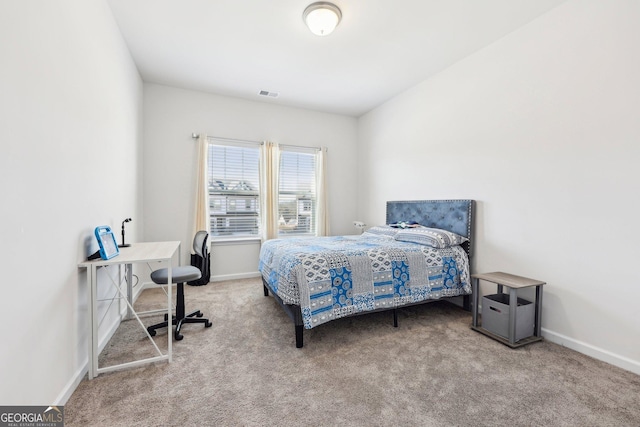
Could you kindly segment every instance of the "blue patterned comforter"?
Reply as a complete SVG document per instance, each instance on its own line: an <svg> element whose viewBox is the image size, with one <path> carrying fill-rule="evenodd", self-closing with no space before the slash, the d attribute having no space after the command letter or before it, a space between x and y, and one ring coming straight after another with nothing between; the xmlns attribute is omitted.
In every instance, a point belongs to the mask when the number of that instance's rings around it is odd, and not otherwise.
<svg viewBox="0 0 640 427"><path fill-rule="evenodd" d="M269 286L286 304L300 305L305 328L309 329L326 322L355 313L395 307L443 297L471 294L468 257L462 247L456 246L445 249L437 249L413 243L400 242L388 237L365 234L357 236L276 239L265 242L261 248L259 270Z"/></svg>

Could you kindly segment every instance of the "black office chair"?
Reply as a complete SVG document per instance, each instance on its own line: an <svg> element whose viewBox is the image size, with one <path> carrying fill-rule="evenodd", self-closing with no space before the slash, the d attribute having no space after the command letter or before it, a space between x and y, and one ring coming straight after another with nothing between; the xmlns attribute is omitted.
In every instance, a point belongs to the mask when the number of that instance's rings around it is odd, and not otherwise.
<svg viewBox="0 0 640 427"><path fill-rule="evenodd" d="M176 326L174 333L175 340L182 340L184 336L180 334L183 323L204 323L204 327L211 327L212 323L207 318L203 318L203 313L199 310L194 311L185 315L184 283L201 279L202 273L198 267L192 266L181 266L172 268L172 283L177 283L177 290L175 316L172 316L171 324ZM151 272L151 278L154 283L162 285L166 285L168 281L168 268L163 268ZM151 336L156 336L156 329L169 327L168 316L166 314L163 322L150 326L147 329ZM194 241L199 243L202 239L202 232L198 232ZM206 245L206 237L203 244Z"/></svg>
<svg viewBox="0 0 640 427"><path fill-rule="evenodd" d="M201 277L196 280L188 281L187 285L195 286L199 286L208 284L210 280L210 255L208 250L207 241L209 235L207 231L198 231L195 236L193 242L193 254L191 254L191 265L197 267L201 272Z"/></svg>

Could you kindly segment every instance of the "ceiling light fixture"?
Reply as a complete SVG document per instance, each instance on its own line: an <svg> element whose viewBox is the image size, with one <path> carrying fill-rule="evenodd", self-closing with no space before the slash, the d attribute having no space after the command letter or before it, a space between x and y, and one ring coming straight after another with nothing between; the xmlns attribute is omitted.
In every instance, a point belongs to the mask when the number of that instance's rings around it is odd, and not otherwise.
<svg viewBox="0 0 640 427"><path fill-rule="evenodd" d="M331 33L340 22L342 15L340 9L332 3L328 2L316 2L309 5L303 12L303 20L313 34L320 36L325 36Z"/></svg>

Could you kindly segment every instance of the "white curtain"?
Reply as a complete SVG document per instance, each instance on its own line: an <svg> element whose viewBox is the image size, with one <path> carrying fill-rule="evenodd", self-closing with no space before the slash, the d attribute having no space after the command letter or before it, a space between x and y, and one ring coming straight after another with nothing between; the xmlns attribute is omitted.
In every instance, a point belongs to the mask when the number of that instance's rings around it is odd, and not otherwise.
<svg viewBox="0 0 640 427"><path fill-rule="evenodd" d="M208 178L207 174L208 152L208 143L206 135L200 135L197 141L197 173L195 187L195 205L194 226L192 236L195 236L196 232L202 230L210 233L209 203L208 190Z"/></svg>
<svg viewBox="0 0 640 427"><path fill-rule="evenodd" d="M261 146L260 165L260 201L261 235L262 241L264 241L278 237L278 213L279 173L280 150L277 144L270 142L266 142Z"/></svg>
<svg viewBox="0 0 640 427"><path fill-rule="evenodd" d="M316 174L317 192L316 196L317 200L316 225L316 236L327 236L330 232L328 212L327 182L326 177L326 166L327 148L322 146L316 156Z"/></svg>

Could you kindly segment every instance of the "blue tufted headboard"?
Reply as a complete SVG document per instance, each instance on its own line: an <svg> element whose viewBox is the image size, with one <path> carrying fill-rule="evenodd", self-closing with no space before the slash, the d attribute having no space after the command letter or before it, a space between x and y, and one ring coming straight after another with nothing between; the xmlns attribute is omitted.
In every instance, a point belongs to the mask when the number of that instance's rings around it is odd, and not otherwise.
<svg viewBox="0 0 640 427"><path fill-rule="evenodd" d="M387 210L386 223L389 224L401 221L415 221L427 227L444 229L466 237L470 240L462 245L470 258L472 254L473 238L473 220L475 200L419 200L417 201L387 201Z"/></svg>

